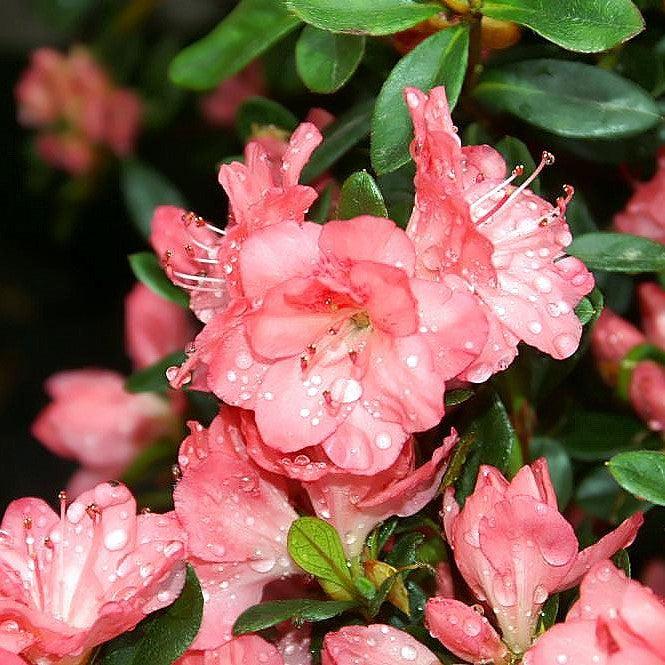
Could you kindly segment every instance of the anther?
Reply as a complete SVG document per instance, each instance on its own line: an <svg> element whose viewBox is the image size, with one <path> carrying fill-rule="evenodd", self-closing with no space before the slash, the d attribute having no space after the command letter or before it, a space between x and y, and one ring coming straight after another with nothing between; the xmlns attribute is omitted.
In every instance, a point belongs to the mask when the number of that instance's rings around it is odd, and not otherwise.
<svg viewBox="0 0 665 665"><path fill-rule="evenodd" d="M92 521L96 523L101 516L101 511L99 507L95 503L91 503L85 509L88 516Z"/></svg>
<svg viewBox="0 0 665 665"><path fill-rule="evenodd" d="M175 482L179 482L181 480L182 476L182 472L180 468L177 464L173 464L171 468L171 472Z"/></svg>

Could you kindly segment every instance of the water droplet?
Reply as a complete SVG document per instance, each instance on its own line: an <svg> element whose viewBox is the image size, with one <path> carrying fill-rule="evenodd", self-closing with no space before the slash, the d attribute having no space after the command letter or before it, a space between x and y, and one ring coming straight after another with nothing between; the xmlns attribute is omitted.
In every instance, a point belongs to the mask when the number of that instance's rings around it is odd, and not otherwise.
<svg viewBox="0 0 665 665"><path fill-rule="evenodd" d="M256 572L263 573L267 573L271 571L275 566L277 562L273 559L262 559L264 560L254 561L250 562L250 567Z"/></svg>
<svg viewBox="0 0 665 665"><path fill-rule="evenodd" d="M407 366L412 369L415 369L418 365L419 360L417 355L409 355L406 359L405 361Z"/></svg>
<svg viewBox="0 0 665 665"><path fill-rule="evenodd" d="M384 432L377 435L375 439L375 443L377 447L382 450L385 450L391 447L392 443L391 436L387 433Z"/></svg>
<svg viewBox="0 0 665 665"><path fill-rule="evenodd" d="M479 635L481 631L481 625L480 620L472 619L467 619L464 623L463 628L464 632L471 637L475 637Z"/></svg>
<svg viewBox="0 0 665 665"><path fill-rule="evenodd" d="M568 357L574 352L577 347L577 340L571 335L563 333L554 338L553 343L556 350L564 357Z"/></svg>
<svg viewBox="0 0 665 665"><path fill-rule="evenodd" d="M400 654L403 659L409 661L415 661L417 657L417 650L413 647L409 645L406 645L401 647Z"/></svg>
<svg viewBox="0 0 665 665"><path fill-rule="evenodd" d="M534 334L538 334L542 332L542 325L540 322L536 321L532 321L528 323L528 327L530 331Z"/></svg>
<svg viewBox="0 0 665 665"><path fill-rule="evenodd" d="M104 544L107 549L111 551L116 551L122 549L127 544L128 538L128 533L123 529L117 529L107 533L104 539Z"/></svg>
<svg viewBox="0 0 665 665"><path fill-rule="evenodd" d="M539 585L535 588L533 598L533 602L540 605L546 601L548 597L548 593L544 586Z"/></svg>
<svg viewBox="0 0 665 665"><path fill-rule="evenodd" d="M362 387L360 383L354 379L348 378L350 379L339 378L331 385L331 396L334 401L345 403L350 403L358 400L362 394Z"/></svg>

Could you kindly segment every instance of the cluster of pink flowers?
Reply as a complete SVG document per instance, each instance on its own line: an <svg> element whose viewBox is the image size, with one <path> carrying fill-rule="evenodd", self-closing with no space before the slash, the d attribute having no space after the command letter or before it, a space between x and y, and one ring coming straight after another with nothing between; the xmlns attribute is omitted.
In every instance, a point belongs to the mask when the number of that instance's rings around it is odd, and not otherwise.
<svg viewBox="0 0 665 665"><path fill-rule="evenodd" d="M594 329L592 339L592 348L601 374L609 385L615 385L620 363L627 354L637 346L649 343L658 348L665 354L665 291L655 283L644 283L637 288L641 312L643 332L607 308L602 313ZM653 431L663 431L665 427L665 367L659 362L646 359L637 362L632 370L628 394L631 404L637 413Z"/></svg>
<svg viewBox="0 0 665 665"><path fill-rule="evenodd" d="M99 160L101 147L122 157L132 152L141 120L142 106L139 97L130 90L117 87L87 49L77 46L66 56L48 47L33 52L31 64L18 83L15 92L18 104L18 118L23 125L40 130L36 140L36 151L45 162L75 175L89 174Z"/></svg>

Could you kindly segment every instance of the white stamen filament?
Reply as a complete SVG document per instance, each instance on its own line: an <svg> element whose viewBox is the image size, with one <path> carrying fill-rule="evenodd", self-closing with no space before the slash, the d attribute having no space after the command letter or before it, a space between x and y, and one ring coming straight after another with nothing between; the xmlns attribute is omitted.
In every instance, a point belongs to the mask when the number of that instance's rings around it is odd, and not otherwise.
<svg viewBox="0 0 665 665"><path fill-rule="evenodd" d="M223 283L226 281L224 279L220 278L204 276L193 275L177 271L173 271L172 274L178 278L192 281L201 282L219 283Z"/></svg>
<svg viewBox="0 0 665 665"><path fill-rule="evenodd" d="M523 166L517 165L513 171L510 177L505 180L491 190L486 193L470 205L471 210L499 192L504 189L518 177L523 173Z"/></svg>
<svg viewBox="0 0 665 665"><path fill-rule="evenodd" d="M223 236L226 236L226 231L219 228L209 223L205 223L206 229L207 228L213 232Z"/></svg>

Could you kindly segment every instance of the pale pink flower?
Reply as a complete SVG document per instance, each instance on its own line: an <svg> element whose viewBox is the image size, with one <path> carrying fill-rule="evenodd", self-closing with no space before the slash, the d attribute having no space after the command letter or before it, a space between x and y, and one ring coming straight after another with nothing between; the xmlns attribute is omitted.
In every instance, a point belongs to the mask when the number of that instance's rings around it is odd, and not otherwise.
<svg viewBox="0 0 665 665"><path fill-rule="evenodd" d="M430 650L407 633L387 625L374 624L367 626L346 626L335 632L328 633L324 639L321 665L377 665L381 663L407 663L415 665L440 665L440 661Z"/></svg>
<svg viewBox="0 0 665 665"><path fill-rule="evenodd" d="M653 431L665 431L665 367L653 361L641 361L634 369L631 376L629 391L629 396L631 404L638 415L648 426Z"/></svg>
<svg viewBox="0 0 665 665"><path fill-rule="evenodd" d="M491 663L500 664L509 663L508 650L501 640L497 632L483 615L474 609L455 599L437 596L428 601L425 610L425 624L431 635L440 641L448 649L457 656L471 663L478 664Z"/></svg>
<svg viewBox="0 0 665 665"><path fill-rule="evenodd" d="M5 513L0 529L0 647L25 656L30 662L57 661L65 656L81 657L92 648L131 629L148 614L173 602L184 584L185 537L173 513L136 515L136 503L127 488L117 483L105 483L80 496L68 507L63 493L59 516L41 499L25 498L12 502Z"/></svg>
<svg viewBox="0 0 665 665"><path fill-rule="evenodd" d="M643 283L637 288L638 293L642 323L642 327L649 342L665 350L665 290L655 283Z"/></svg>
<svg viewBox="0 0 665 665"><path fill-rule="evenodd" d="M302 223L308 209L317 196L314 188L297 184L300 174L311 153L321 140L321 135L312 124L301 124L291 137L288 150L281 159L274 160L256 140L246 145L244 164L237 162L220 166L219 180L231 200L229 222L225 230L220 229L194 214L172 206L162 206L156 209L152 222L151 243L172 281L191 293L190 305L199 319L207 323L216 312L225 310L233 300L243 295L238 270L239 251L245 239L256 230L287 220Z"/></svg>
<svg viewBox="0 0 665 665"><path fill-rule="evenodd" d="M137 283L125 299L125 346L135 368L140 369L151 365L171 353L184 349L194 335L194 327L186 310L174 303L170 302L159 296L143 284Z"/></svg>
<svg viewBox="0 0 665 665"><path fill-rule="evenodd" d="M204 651L189 651L178 660L174 665L286 665L276 647L257 635L244 635L233 639L217 649Z"/></svg>
<svg viewBox="0 0 665 665"><path fill-rule="evenodd" d="M272 482L247 456L235 412L224 408L207 430L196 423L190 423L191 434L183 441L178 455L182 476L174 492L175 510L189 537L188 547L189 559L196 571L204 593L204 610L201 628L192 646L196 650L215 650L232 638L232 626L241 612L260 601L266 584L299 573L287 554L286 535L291 524L298 516L289 503L286 493Z"/></svg>
<svg viewBox="0 0 665 665"><path fill-rule="evenodd" d="M82 175L91 171L97 162L97 155L93 146L86 138L74 133L59 133L45 132L36 137L35 144L37 152L43 161L55 167L66 171L74 175Z"/></svg>
<svg viewBox="0 0 665 665"><path fill-rule="evenodd" d="M639 182L635 183L635 191L623 211L614 216L614 227L618 231L648 238L661 243L665 243L665 153L661 152L658 161L656 173L650 181L643 183Z"/></svg>
<svg viewBox="0 0 665 665"><path fill-rule="evenodd" d="M212 92L201 98L200 105L203 116L209 124L225 127L231 127L234 123L236 114L240 106L250 97L265 95L266 89L263 72L259 61L254 61L239 73L224 81Z"/></svg>
<svg viewBox="0 0 665 665"><path fill-rule="evenodd" d="M74 479L76 489L90 489L97 481L111 479L120 475L141 450L160 438L178 433L179 420L169 401L162 397L151 393L131 394L124 389L124 377L112 371L97 369L82 369L57 373L48 379L45 385L46 391L53 400L38 415L32 426L32 433L38 440L56 455L75 460L91 473Z"/></svg>
<svg viewBox="0 0 665 665"><path fill-rule="evenodd" d="M348 557L352 558L360 554L368 534L381 522L393 515L404 517L411 516L423 508L436 494L448 465L448 458L458 439L455 430L433 454L431 458L416 470L415 465L415 443L412 437L407 441L397 459L391 467L372 476L362 476L345 473L328 475L318 480L303 483L318 517L329 521L341 535Z"/></svg>
<svg viewBox="0 0 665 665"><path fill-rule="evenodd" d="M636 346L646 342L645 336L634 326L613 312L609 308L605 308L593 328L591 340L592 351L598 363L603 376L611 383L615 381L618 364L629 351Z"/></svg>
<svg viewBox="0 0 665 665"><path fill-rule="evenodd" d="M207 387L227 403L254 411L259 432L267 445L286 454L320 445L335 466L368 476L393 465L410 434L436 426L443 417L445 380L455 377L472 361L484 343L487 325L472 296L453 275L438 283L414 277L415 249L405 233L390 220L365 216L350 220L329 222L325 225L287 221L256 231L245 241L237 264L245 298L214 317L195 340L195 350L171 385L177 387L193 378L194 387Z"/></svg>
<svg viewBox="0 0 665 665"><path fill-rule="evenodd" d="M665 665L665 605L651 590L628 578L609 561L600 561L587 573L580 587L580 598L568 613L565 623L557 624L544 633L524 657L524 665Z"/></svg>
<svg viewBox="0 0 665 665"><path fill-rule="evenodd" d="M415 243L417 255L416 275L436 280L452 274L460 277L474 294L489 323L489 334L482 353L464 373L465 379L482 383L493 373L506 368L516 356L518 342L523 341L558 359L572 355L578 346L582 328L573 308L593 287L594 279L578 259L565 256L565 247L573 240L563 215L571 191L554 206L534 194L527 186L553 158L546 152L539 167L520 188L510 185L518 173L505 180L506 165L503 157L489 146L462 146L452 123L444 89L440 87L432 90L428 96L414 88L405 90L406 101L412 116L415 134L411 149L417 168L415 180L416 203L406 231Z"/></svg>
<svg viewBox="0 0 665 665"><path fill-rule="evenodd" d="M513 651L522 652L529 648L543 603L551 594L574 586L595 562L606 558L632 542L643 520L641 513L637 513L595 544L578 553L578 542L573 529L559 511L546 460L541 458L529 466L524 466L509 483L495 467L484 466L480 469L475 489L461 510L455 499L453 487L447 490L444 497L443 521L447 539L453 551L458 568L477 599L488 603L494 612L506 643Z"/></svg>

